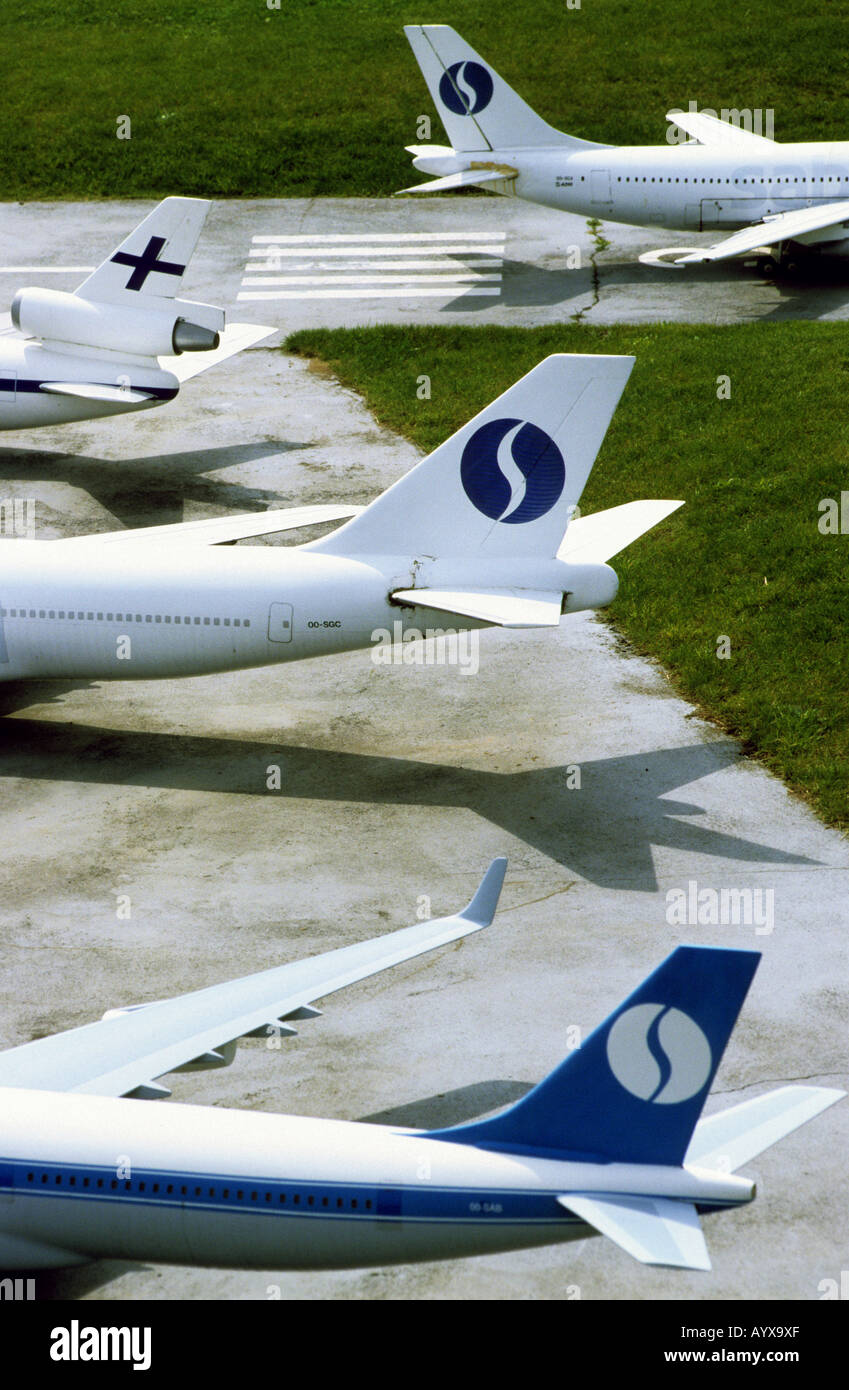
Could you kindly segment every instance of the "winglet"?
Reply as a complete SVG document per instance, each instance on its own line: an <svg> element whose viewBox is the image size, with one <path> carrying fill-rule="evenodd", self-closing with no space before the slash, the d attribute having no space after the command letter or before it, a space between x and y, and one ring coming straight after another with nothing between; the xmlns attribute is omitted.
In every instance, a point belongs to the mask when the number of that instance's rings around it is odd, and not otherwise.
<svg viewBox="0 0 849 1390"><path fill-rule="evenodd" d="M503 884L507 866L507 858L502 856L494 859L485 873L477 890L468 905L458 916L466 920L470 920L487 927L494 918Z"/></svg>

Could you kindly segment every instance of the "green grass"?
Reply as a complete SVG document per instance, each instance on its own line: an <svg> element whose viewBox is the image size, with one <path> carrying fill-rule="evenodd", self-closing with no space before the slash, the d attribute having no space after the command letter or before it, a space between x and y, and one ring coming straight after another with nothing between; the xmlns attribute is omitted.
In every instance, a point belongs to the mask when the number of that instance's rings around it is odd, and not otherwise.
<svg viewBox="0 0 849 1390"><path fill-rule="evenodd" d="M665 139L664 111L694 99L703 107L773 108L778 139L836 139L849 137L849 90L845 74L849 11L834 0L760 0L583 0L582 9L568 9L565 0L540 0L523 12L507 0L491 0L484 10L471 0L434 8L405 0L284 0L277 11L256 0L2 0L0 26L4 92L0 117L0 198L11 199L153 196L175 193L228 197L388 194L410 182L409 158L402 147L415 141L418 114L434 111L401 28L406 22L450 21L553 125L610 143L658 142ZM116 140L116 117L131 116L132 139ZM434 119L433 139L445 138Z"/></svg>
<svg viewBox="0 0 849 1390"><path fill-rule="evenodd" d="M602 328L389 328L302 331L290 337L286 348L326 360L342 382L360 392L381 422L430 450L551 351L635 353L636 365L581 503L586 512L643 497L684 498L687 505L613 561L622 584L611 619L638 650L660 659L681 691L808 799L830 823L849 826L849 602L847 595L848 535L821 535L819 502L849 489L849 337L841 325L789 323L770 326L696 327L672 325ZM431 376L432 398L418 401L415 381L422 373ZM731 377L731 399L717 400L717 377ZM717 659L719 634L730 637L731 659Z"/></svg>

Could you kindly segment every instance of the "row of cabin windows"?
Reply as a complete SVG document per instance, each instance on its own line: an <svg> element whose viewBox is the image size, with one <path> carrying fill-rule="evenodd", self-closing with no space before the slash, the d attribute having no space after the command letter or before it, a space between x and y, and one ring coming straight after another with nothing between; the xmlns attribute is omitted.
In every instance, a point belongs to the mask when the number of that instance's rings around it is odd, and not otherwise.
<svg viewBox="0 0 849 1390"><path fill-rule="evenodd" d="M251 624L250 619L170 615L109 612L50 610L27 608L0 608L0 618L39 618L118 622L155 623L195 625L231 626L249 628Z"/></svg>
<svg viewBox="0 0 849 1390"><path fill-rule="evenodd" d="M261 1199L270 1204L274 1199L275 1194L268 1190L263 1191L237 1188L212 1186L207 1188L197 1185L192 1189L188 1186L141 1179L128 1180L82 1177L78 1183L77 1175L70 1175L64 1184L62 1174L54 1174L53 1185L108 1192L120 1190L130 1192L187 1196L229 1199L257 1202ZM313 1194L292 1193L288 1195L281 1191L277 1196L278 1205L285 1205L289 1199L292 1205L314 1207L356 1210L360 1207L359 1199L338 1197L332 1201L328 1196L317 1197ZM362 1210L373 1210L372 1199L367 1198L362 1201ZM40 1184L47 1185L50 1180L49 1173L40 1173ZM26 1179L29 1184L36 1184L36 1172L29 1172Z"/></svg>
<svg viewBox="0 0 849 1390"><path fill-rule="evenodd" d="M843 183L847 181L847 176L813 176L809 179L805 176L757 176L738 178L694 178L634 176L617 176L617 182L637 182L712 184L755 184L825 182ZM581 181L585 181L583 175Z"/></svg>

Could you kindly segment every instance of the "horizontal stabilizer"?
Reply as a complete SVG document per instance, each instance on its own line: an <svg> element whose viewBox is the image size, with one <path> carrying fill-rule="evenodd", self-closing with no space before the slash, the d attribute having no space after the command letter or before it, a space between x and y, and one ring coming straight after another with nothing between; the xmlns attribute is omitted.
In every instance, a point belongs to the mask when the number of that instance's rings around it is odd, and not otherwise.
<svg viewBox="0 0 849 1390"><path fill-rule="evenodd" d="M155 399L155 393L119 387L115 385L79 382L63 382L51 381L40 383L39 390L46 394L65 396L95 402L128 406L138 404Z"/></svg>
<svg viewBox="0 0 849 1390"><path fill-rule="evenodd" d="M756 147L770 147L774 150L776 142L772 139L761 135L703 112L671 111L665 114L667 120L677 126L705 146L737 149L741 152L756 153Z"/></svg>
<svg viewBox="0 0 849 1390"><path fill-rule="evenodd" d="M642 1263L710 1271L711 1265L696 1209L693 1204L668 1198L611 1197L586 1194L568 1194L557 1198L559 1204L614 1241L629 1254Z"/></svg>
<svg viewBox="0 0 849 1390"><path fill-rule="evenodd" d="M571 563L604 563L617 554L684 504L680 501L655 500L639 500L571 520L557 555L559 560Z"/></svg>
<svg viewBox="0 0 849 1390"><path fill-rule="evenodd" d="M437 193L464 187L481 185L515 179L519 172L514 168L506 166L502 170L488 169L471 169L458 172L417 185L398 190L398 194L415 193Z"/></svg>
<svg viewBox="0 0 849 1390"><path fill-rule="evenodd" d="M698 1123L686 1155L686 1164L706 1168L720 1168L724 1171L733 1172L846 1095L842 1090L818 1087L792 1086L781 1088L705 1118Z"/></svg>
<svg viewBox="0 0 849 1390"><path fill-rule="evenodd" d="M229 544L242 539L249 539L322 523L347 519L358 514L362 508L330 504L316 504L307 506L212 518L187 522L62 538L52 543L61 545L94 546L114 543L122 545L155 545L187 542L206 545Z"/></svg>
<svg viewBox="0 0 849 1390"><path fill-rule="evenodd" d="M754 252L762 248L793 240L803 242L816 233L826 233L833 229L833 238L826 235L816 237L817 241L842 240L849 236L849 199L836 202L777 214L733 234L715 245L692 251L676 259L675 264L683 265L724 260Z"/></svg>
<svg viewBox="0 0 849 1390"><path fill-rule="evenodd" d="M395 591L392 596L395 601L427 608L509 628L557 627L561 618L563 593L514 589L464 590L444 590L417 588Z"/></svg>
<svg viewBox="0 0 849 1390"><path fill-rule="evenodd" d="M272 327L260 325L231 323L219 332L219 347L202 353L182 353L178 356L163 356L157 359L161 368L172 373L181 382L188 380L225 360L267 338L278 330Z"/></svg>

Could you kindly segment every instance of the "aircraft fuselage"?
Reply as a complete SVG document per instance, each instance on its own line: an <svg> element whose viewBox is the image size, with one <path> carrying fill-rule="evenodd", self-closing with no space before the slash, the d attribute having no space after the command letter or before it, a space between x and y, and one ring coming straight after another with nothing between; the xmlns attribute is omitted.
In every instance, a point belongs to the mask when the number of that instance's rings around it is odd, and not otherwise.
<svg viewBox="0 0 849 1390"><path fill-rule="evenodd" d="M133 359L104 354L97 356L67 347L62 352L54 351L38 342L0 338L0 431L34 428L114 415L164 404L178 396L179 382L173 374ZM104 387L115 393L110 400L55 392L51 388L56 384Z"/></svg>
<svg viewBox="0 0 849 1390"><path fill-rule="evenodd" d="M741 228L770 215L849 199L849 142L764 145L743 157L740 150L694 144L576 149L565 147L502 149L481 155L456 152L454 167L474 167L478 161L516 168L515 195L533 202L586 216L632 224L695 231ZM419 169L439 175L449 172L451 164L423 157L413 161ZM835 240L835 228L830 228L829 239Z"/></svg>
<svg viewBox="0 0 849 1390"><path fill-rule="evenodd" d="M594 1232L557 1201L559 1194L586 1191L678 1197L706 1211L742 1204L754 1196L752 1183L738 1177L683 1168L579 1162L494 1151L374 1125L71 1094L2 1090L3 1131L0 1140L0 1267L35 1268L101 1257L248 1268L340 1268L465 1256L584 1238Z"/></svg>
<svg viewBox="0 0 849 1390"><path fill-rule="evenodd" d="M172 541L162 548L115 543L9 540L0 543L0 680L55 678L128 679L188 676L292 661L371 646L401 621L405 631L462 630L488 625L471 619L391 602L392 590L431 583L511 584L566 593L564 612L591 606L592 590L600 573L609 593L616 576L605 566L570 565L559 561L412 561L407 557L349 558L318 553L302 547L218 547Z"/></svg>

